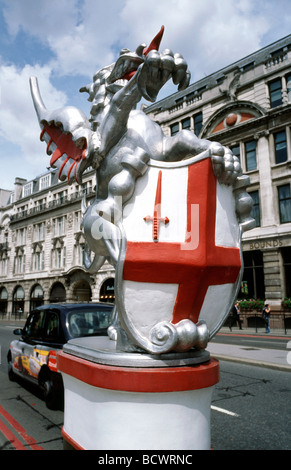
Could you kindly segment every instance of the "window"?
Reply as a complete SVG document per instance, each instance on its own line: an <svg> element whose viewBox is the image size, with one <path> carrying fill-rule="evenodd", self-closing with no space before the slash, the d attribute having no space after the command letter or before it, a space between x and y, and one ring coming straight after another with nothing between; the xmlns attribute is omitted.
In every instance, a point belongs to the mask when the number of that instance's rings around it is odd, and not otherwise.
<svg viewBox="0 0 291 470"><path fill-rule="evenodd" d="M45 326L44 337L46 341L58 341L59 339L59 318L57 312L47 311L46 314L46 322Z"/></svg>
<svg viewBox="0 0 291 470"><path fill-rule="evenodd" d="M29 183L24 185L23 188L23 197L26 197L32 194L33 188L33 182L31 182Z"/></svg>
<svg viewBox="0 0 291 470"><path fill-rule="evenodd" d="M249 251L243 252L244 266L244 270L242 282L244 286L244 295L240 294L241 297L264 299L265 297L264 275L263 264L263 255L261 251L257 250L253 251Z"/></svg>
<svg viewBox="0 0 291 470"><path fill-rule="evenodd" d="M204 92L206 90L207 86L205 85L201 87L196 90L196 91L198 94Z"/></svg>
<svg viewBox="0 0 291 470"><path fill-rule="evenodd" d="M24 298L24 291L22 287L20 286L18 286L15 291L14 295L14 299L19 300L25 299Z"/></svg>
<svg viewBox="0 0 291 470"><path fill-rule="evenodd" d="M287 297L291 297L291 285L290 281L291 277L291 248L289 247L283 247L285 248L281 248L281 250L283 262L285 277L285 296Z"/></svg>
<svg viewBox="0 0 291 470"><path fill-rule="evenodd" d="M33 252L32 257L32 264L33 262L32 270L35 271L40 271L44 270L44 252L38 248Z"/></svg>
<svg viewBox="0 0 291 470"><path fill-rule="evenodd" d="M260 214L259 195L259 191L253 191L249 193L253 200L253 205L252 210L250 215L255 219L256 223L256 227L260 226Z"/></svg>
<svg viewBox="0 0 291 470"><path fill-rule="evenodd" d="M68 317L68 323L70 335L74 337L93 335L100 333L100 329L107 329L110 324L112 312L112 309L102 308L102 310L97 310L92 308L87 310L72 310Z"/></svg>
<svg viewBox="0 0 291 470"><path fill-rule="evenodd" d="M282 131L274 134L275 148L275 153L276 163L278 164L287 161L287 151L286 132Z"/></svg>
<svg viewBox="0 0 291 470"><path fill-rule="evenodd" d="M8 293L5 287L2 287L1 289L0 296L0 300L8 300Z"/></svg>
<svg viewBox="0 0 291 470"><path fill-rule="evenodd" d="M290 186L291 185L287 184L278 187L279 210L280 216L280 222L282 223L286 223L291 222L291 201Z"/></svg>
<svg viewBox="0 0 291 470"><path fill-rule="evenodd" d="M8 261L7 254L6 252L2 252L0 255L0 274L1 276L5 276L7 275Z"/></svg>
<svg viewBox="0 0 291 470"><path fill-rule="evenodd" d="M34 227L34 233L33 237L34 241L40 241L44 239L44 223L39 223L41 224L36 224Z"/></svg>
<svg viewBox="0 0 291 470"><path fill-rule="evenodd" d="M83 233L82 233L79 231L75 236L74 255L74 263L77 265L82 265L84 264L85 246L85 239Z"/></svg>
<svg viewBox="0 0 291 470"><path fill-rule="evenodd" d="M279 78L269 83L269 88L270 102L271 108L273 108L282 105L282 93L281 89L282 87L281 82L281 78Z"/></svg>
<svg viewBox="0 0 291 470"><path fill-rule="evenodd" d="M108 279L104 281L101 287L100 292L100 297L99 297L102 302L114 302L115 297L114 284L114 279L112 278L108 278Z"/></svg>
<svg viewBox="0 0 291 470"><path fill-rule="evenodd" d="M288 74L286 77L287 92L288 94L288 101L290 104L291 100L291 74Z"/></svg>
<svg viewBox="0 0 291 470"><path fill-rule="evenodd" d="M278 49L274 51L271 53L271 57L277 57L281 55L284 51L284 48L279 48L281 49Z"/></svg>
<svg viewBox="0 0 291 470"><path fill-rule="evenodd" d="M75 212L74 217L74 230L75 232L79 232L80 231L81 217L81 212L79 211L77 212Z"/></svg>
<svg viewBox="0 0 291 470"><path fill-rule="evenodd" d="M190 118L190 117L183 120L182 121L182 129L185 129L190 130L191 124Z"/></svg>
<svg viewBox="0 0 291 470"><path fill-rule="evenodd" d="M91 182L90 180L82 184L82 192L85 196L86 194L89 195L91 193L92 189L92 180Z"/></svg>
<svg viewBox="0 0 291 470"><path fill-rule="evenodd" d="M186 100L189 100L194 98L194 92L192 92L186 95Z"/></svg>
<svg viewBox="0 0 291 470"><path fill-rule="evenodd" d="M13 295L13 312L21 317L24 307L24 300L25 296L23 288L20 286L18 286L15 291Z"/></svg>
<svg viewBox="0 0 291 470"><path fill-rule="evenodd" d="M38 338L42 338L43 334L44 323L45 313L44 311L37 311L33 313L32 313L29 318L25 327L23 330L23 336L37 339Z"/></svg>
<svg viewBox="0 0 291 470"><path fill-rule="evenodd" d="M62 191L54 195L55 197L55 199L58 204L62 204L66 202L67 200L67 191Z"/></svg>
<svg viewBox="0 0 291 470"><path fill-rule="evenodd" d="M58 282L56 282L53 286L51 290L50 296L49 301L50 299L50 303L61 302L65 302L66 300L66 291L62 283Z"/></svg>
<svg viewBox="0 0 291 470"><path fill-rule="evenodd" d="M242 69L244 72L249 70L251 69L255 66L255 62L253 62L255 61L251 62L243 66Z"/></svg>
<svg viewBox="0 0 291 470"><path fill-rule="evenodd" d="M58 242L56 246L52 251L52 267L56 269L58 269L65 268L66 262L66 247L62 245L59 243Z"/></svg>
<svg viewBox="0 0 291 470"><path fill-rule="evenodd" d="M56 251L56 266L57 268L61 268L62 266L62 250L63 249L59 248Z"/></svg>
<svg viewBox="0 0 291 470"><path fill-rule="evenodd" d="M23 205L25 206L22 206L18 208L18 212L19 216L24 217L27 215L27 210L28 206L27 205Z"/></svg>
<svg viewBox="0 0 291 470"><path fill-rule="evenodd" d="M45 198L43 199L38 200L35 202L35 206L37 211L41 211L46 208L46 200Z"/></svg>
<svg viewBox="0 0 291 470"><path fill-rule="evenodd" d="M61 217L57 219L57 233L58 235L62 235L63 234L64 226L64 221L63 217Z"/></svg>
<svg viewBox="0 0 291 470"><path fill-rule="evenodd" d="M24 273L25 271L25 255L23 254L21 255L19 255L18 260L18 265L17 272L20 273Z"/></svg>
<svg viewBox="0 0 291 470"><path fill-rule="evenodd" d="M63 217L59 217L55 219L53 219L53 233L55 237L60 236L61 236L64 234L65 226L65 218Z"/></svg>
<svg viewBox="0 0 291 470"><path fill-rule="evenodd" d="M194 132L196 136L198 136L202 128L203 124L202 112L198 113L193 116L194 120Z"/></svg>
<svg viewBox="0 0 291 470"><path fill-rule="evenodd" d="M17 244L20 245L24 245L26 241L26 229L24 228L17 230Z"/></svg>
<svg viewBox="0 0 291 470"><path fill-rule="evenodd" d="M14 273L19 274L21 274L25 272L25 265L26 259L23 248L17 248L15 253L14 266Z"/></svg>
<svg viewBox="0 0 291 470"><path fill-rule="evenodd" d="M85 244L83 243L79 243L74 246L74 259L75 265L79 265L83 266L84 264L84 258L85 252L84 254L85 248Z"/></svg>
<svg viewBox="0 0 291 470"><path fill-rule="evenodd" d="M33 289L31 293L30 300L30 310L34 310L37 307L42 305L44 300L44 292L42 288L38 283Z"/></svg>
<svg viewBox="0 0 291 470"><path fill-rule="evenodd" d="M48 174L43 176L42 176L39 181L39 190L42 190L48 188L50 186L51 178L51 173Z"/></svg>
<svg viewBox="0 0 291 470"><path fill-rule="evenodd" d="M171 132L171 136L173 136L179 132L179 123L175 123L171 125L170 128Z"/></svg>
<svg viewBox="0 0 291 470"><path fill-rule="evenodd" d="M230 148L234 156L235 155L238 159L240 162L240 145L238 144L236 145L235 145L231 147Z"/></svg>
<svg viewBox="0 0 291 470"><path fill-rule="evenodd" d="M7 313L8 299L8 293L5 287L2 287L0 291L0 310L2 313L2 315Z"/></svg>
<svg viewBox="0 0 291 470"><path fill-rule="evenodd" d="M246 164L246 170L249 171L257 169L256 152L256 141L254 140L250 141L245 143Z"/></svg>

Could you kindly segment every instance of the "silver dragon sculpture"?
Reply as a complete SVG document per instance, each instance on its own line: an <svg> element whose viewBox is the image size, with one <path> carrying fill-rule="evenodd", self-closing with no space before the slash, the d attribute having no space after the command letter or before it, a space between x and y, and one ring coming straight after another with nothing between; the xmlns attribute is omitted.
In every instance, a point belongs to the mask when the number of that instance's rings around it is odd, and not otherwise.
<svg viewBox="0 0 291 470"><path fill-rule="evenodd" d="M84 199L82 203L83 220L81 225L86 239L85 266L89 272L96 273L107 259L115 267L119 259L121 234L119 224L122 214L123 205L130 199L134 191L136 179L145 174L150 159L169 162L179 161L207 150L210 154L215 175L220 182L227 185L235 185L242 172L239 161L230 150L218 143L199 138L191 131L183 130L172 136L166 136L159 125L136 106L143 99L151 102L155 101L161 89L170 78L180 91L188 87L190 80L190 73L183 56L168 49L158 52L164 30L164 26L149 44L140 44L133 53L127 49L122 49L116 62L97 71L91 83L79 90L89 94L88 100L92 103L89 120L79 108L68 106L50 112L46 107L41 97L36 76L30 78L31 93L41 130L41 139L47 143L47 153L51 156L50 165L58 170L59 180L67 179L69 184L75 181L81 184L83 171L92 166L96 171L96 196L88 207ZM247 184L243 182L241 191L236 192L236 210L242 225L248 226L252 221L249 216L253 202L244 189ZM111 336L116 338L113 327Z"/></svg>

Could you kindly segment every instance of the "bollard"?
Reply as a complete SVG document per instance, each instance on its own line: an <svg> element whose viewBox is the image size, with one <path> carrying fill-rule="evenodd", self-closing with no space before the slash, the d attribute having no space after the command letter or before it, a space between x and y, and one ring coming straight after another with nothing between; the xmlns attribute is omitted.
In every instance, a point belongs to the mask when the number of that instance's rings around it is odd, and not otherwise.
<svg viewBox="0 0 291 470"><path fill-rule="evenodd" d="M108 361L117 365L103 365L106 360L102 351L98 351L98 339L94 345L94 349L81 349L86 343L81 340L70 342L70 346L58 354L58 366L63 376L65 392L65 408L63 429L64 447L83 450L137 450L148 449L206 450L210 449L210 410L213 387L219 380L219 362L209 357L209 353L205 351L188 358L190 365L169 366L171 359L155 359L151 357L127 353L130 357L126 358L123 353L115 354L114 361L110 356ZM134 367L134 363L147 362L146 367ZM177 357L172 363L188 361Z"/></svg>

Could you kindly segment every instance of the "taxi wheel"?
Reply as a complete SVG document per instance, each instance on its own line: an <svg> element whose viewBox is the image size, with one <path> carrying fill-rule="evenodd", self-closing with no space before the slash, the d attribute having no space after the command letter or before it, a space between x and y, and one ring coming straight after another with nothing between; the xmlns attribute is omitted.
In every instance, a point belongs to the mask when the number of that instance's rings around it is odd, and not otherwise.
<svg viewBox="0 0 291 470"><path fill-rule="evenodd" d="M58 398L53 382L51 375L49 372L45 372L47 373L41 374L39 382L41 387L46 405L49 409L56 409L58 405Z"/></svg>
<svg viewBox="0 0 291 470"><path fill-rule="evenodd" d="M45 401L47 405L50 404L50 398L52 394L52 388L53 386L51 381L48 377L43 384L43 388Z"/></svg>

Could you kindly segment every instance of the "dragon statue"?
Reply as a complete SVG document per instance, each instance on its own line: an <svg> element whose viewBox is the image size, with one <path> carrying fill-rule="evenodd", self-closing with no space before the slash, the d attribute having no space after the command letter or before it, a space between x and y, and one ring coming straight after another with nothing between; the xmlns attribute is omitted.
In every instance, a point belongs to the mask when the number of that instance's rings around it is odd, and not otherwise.
<svg viewBox="0 0 291 470"><path fill-rule="evenodd" d="M215 177L224 185L233 186L242 173L239 161L230 150L218 143L199 138L191 131L183 130L172 136L165 136L159 125L151 120L143 111L135 108L142 98L151 102L155 101L160 90L170 78L180 91L188 87L190 80L190 75L186 61L180 54L174 54L169 48L159 53L159 48L164 30L163 26L150 44L140 44L134 53L127 49L122 49L116 62L97 71L94 76L92 83L80 89L81 92L87 92L91 103L90 119L78 108L67 106L50 112L45 106L40 95L36 76L30 78L31 93L41 130L41 140L47 142L47 153L51 156L50 165L58 170L59 179L63 181L67 178L69 184L76 181L81 184L83 172L89 167L96 169L96 197L87 208L85 199L82 203L82 228L86 237L85 265L89 272L97 272L107 259L114 266L118 265L122 235L120 225L124 205L132 197L137 179L147 173L149 161L176 162L208 151ZM252 205L249 198L247 211L244 204L237 203L237 212L246 222ZM115 338L114 327L110 335Z"/></svg>

